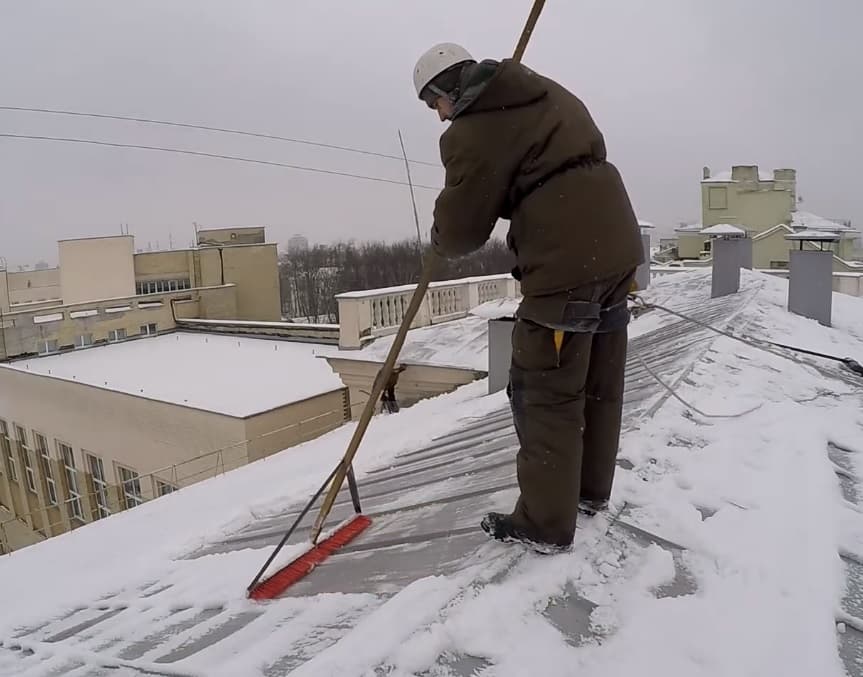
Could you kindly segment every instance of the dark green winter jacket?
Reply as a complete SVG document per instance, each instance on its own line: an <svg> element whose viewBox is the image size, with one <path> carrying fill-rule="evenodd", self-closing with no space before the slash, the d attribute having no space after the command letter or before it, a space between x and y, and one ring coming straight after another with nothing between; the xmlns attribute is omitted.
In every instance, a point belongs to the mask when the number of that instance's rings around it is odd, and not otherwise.
<svg viewBox="0 0 863 677"><path fill-rule="evenodd" d="M583 103L560 85L509 59L499 63L487 61L466 68L454 118L439 142L446 175L445 186L435 202L432 240L438 253L447 257L461 256L480 248L488 239L499 218L511 221L507 242L516 255L517 267L513 274L520 279L524 296L556 294L630 270L642 263L644 258L637 220L618 170L607 160L604 139Z"/></svg>

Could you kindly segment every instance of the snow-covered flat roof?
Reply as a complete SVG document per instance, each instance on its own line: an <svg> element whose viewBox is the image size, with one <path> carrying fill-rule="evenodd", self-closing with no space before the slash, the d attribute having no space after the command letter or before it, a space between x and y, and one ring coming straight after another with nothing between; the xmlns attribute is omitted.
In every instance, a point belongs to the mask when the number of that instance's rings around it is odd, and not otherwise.
<svg viewBox="0 0 863 677"><path fill-rule="evenodd" d="M436 325L409 330L398 359L398 364L434 366L487 371L488 367L488 319L472 316L447 322ZM347 350L330 352L328 356L344 359L384 363L394 340L394 334L375 339L372 343L359 350Z"/></svg>
<svg viewBox="0 0 863 677"><path fill-rule="evenodd" d="M813 230L803 230L791 233L785 236L785 239L794 240L830 241L831 242L837 241L840 239L840 235L834 232Z"/></svg>
<svg viewBox="0 0 863 677"><path fill-rule="evenodd" d="M723 183L733 182L735 181L732 177L732 170L725 170L714 174L710 177L702 180L702 183L710 183L714 182ZM775 172L768 170L758 169L758 179L762 182L770 182L775 180Z"/></svg>
<svg viewBox="0 0 863 677"><path fill-rule="evenodd" d="M325 361L316 357L333 349L316 344L207 334L178 332L14 362L2 367L68 380L125 393L238 417L245 417L341 388L343 384Z"/></svg>
<svg viewBox="0 0 863 677"><path fill-rule="evenodd" d="M700 233L708 235L720 235L743 236L745 235L745 231L739 227L729 224L719 224L703 229Z"/></svg>
<svg viewBox="0 0 863 677"><path fill-rule="evenodd" d="M700 223L692 223L694 224L689 224L675 228L675 232L690 233L700 233L704 226Z"/></svg>
<svg viewBox="0 0 863 677"><path fill-rule="evenodd" d="M792 215L792 228L799 229L838 232L856 232L854 229L846 225L820 216L809 212L799 211L795 211Z"/></svg>
<svg viewBox="0 0 863 677"><path fill-rule="evenodd" d="M478 526L484 511L510 511L518 494L515 461L518 445L505 392L487 396L484 381L372 421L354 464L370 528L332 556L280 599L260 604L245 600L245 588L301 508L344 453L354 429L348 425L308 443L0 559L0 674L136 674L293 677L373 675L625 676L722 677L737 675L860 677L859 649L863 644L863 444L863 387L836 364L810 356L760 350L653 309L634 321L627 366L622 439L609 514L581 518L571 554L536 556L513 545L489 542ZM863 353L863 300L835 293L832 329L786 312L787 281L743 270L740 294L711 300L709 269L659 279L642 297L724 330L839 355ZM307 548L307 530L288 543L280 559L288 560ZM337 501L327 529L353 513L348 496ZM647 370L672 388L677 400Z"/></svg>

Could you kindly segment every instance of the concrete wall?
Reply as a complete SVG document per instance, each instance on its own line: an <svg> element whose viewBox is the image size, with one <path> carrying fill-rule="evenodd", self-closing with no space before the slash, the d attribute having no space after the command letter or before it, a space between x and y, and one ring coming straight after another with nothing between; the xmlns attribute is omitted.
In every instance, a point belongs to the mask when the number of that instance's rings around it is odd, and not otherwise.
<svg viewBox="0 0 863 677"><path fill-rule="evenodd" d="M139 253L134 256L135 277L138 282L156 280L186 279L193 280L193 250L179 250L177 251L166 251Z"/></svg>
<svg viewBox="0 0 863 677"><path fill-rule="evenodd" d="M54 268L36 271L8 272L9 300L11 304L17 304L62 299L59 268Z"/></svg>
<svg viewBox="0 0 863 677"><path fill-rule="evenodd" d="M198 274L197 284L201 286L213 286L221 284L235 284L237 288L237 300L236 315L231 319L266 321L281 321L281 311L277 246L273 244L243 246L203 248L195 252L195 267Z"/></svg>
<svg viewBox="0 0 863 677"><path fill-rule="evenodd" d="M255 461L277 452L316 438L339 427L350 418L350 411L347 388L343 388L329 393L291 404L246 419L246 438L250 440L248 447L249 462Z"/></svg>
<svg viewBox="0 0 863 677"><path fill-rule="evenodd" d="M101 299L126 297L135 295L134 242L133 236L116 236L109 237L59 241L58 245L60 261L60 284L64 303L72 304Z"/></svg>
<svg viewBox="0 0 863 677"><path fill-rule="evenodd" d="M215 248L210 248L197 250L194 254L194 261L196 278L196 282L192 282L194 286L212 286L222 284L223 274L223 259L220 253L224 251L224 248Z"/></svg>
<svg viewBox="0 0 863 677"><path fill-rule="evenodd" d="M4 270L0 270L0 312L5 313L9 311L10 307L8 273Z"/></svg>
<svg viewBox="0 0 863 677"><path fill-rule="evenodd" d="M227 248L223 251L226 283L237 285L237 319L243 319L265 321L281 321L280 288L278 270L278 253L276 244L256 246Z"/></svg>
<svg viewBox="0 0 863 677"><path fill-rule="evenodd" d="M840 258L846 260L853 260L857 254L856 243L856 239L848 238L842 238L834 247L835 254Z"/></svg>
<svg viewBox="0 0 863 677"><path fill-rule="evenodd" d="M678 239L678 257L682 259L695 259L699 258L704 247L707 237L698 233L680 233Z"/></svg>
<svg viewBox="0 0 863 677"><path fill-rule="evenodd" d="M197 243L201 245L224 244L224 245L243 244L263 244L265 241L265 227L236 227L232 228L210 229L197 230Z"/></svg>
<svg viewBox="0 0 863 677"><path fill-rule="evenodd" d="M238 288L233 285L227 285L223 287L215 287L199 290L198 309L197 314L193 316L201 319L224 320L236 319L238 313ZM181 317L178 310L177 318Z"/></svg>

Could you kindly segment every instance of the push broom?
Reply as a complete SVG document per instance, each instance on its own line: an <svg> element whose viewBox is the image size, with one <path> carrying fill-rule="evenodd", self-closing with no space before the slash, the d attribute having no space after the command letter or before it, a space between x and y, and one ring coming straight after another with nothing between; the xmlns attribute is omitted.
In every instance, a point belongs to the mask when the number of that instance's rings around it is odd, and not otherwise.
<svg viewBox="0 0 863 677"><path fill-rule="evenodd" d="M420 278L383 365L377 374L353 435L343 457L301 512L261 569L247 588L248 597L258 600L275 598L307 575L334 552L352 541L371 524L370 518L362 514L359 495L352 467L353 460L374 414L375 408L389 380L409 330L419 309L439 261L438 255L432 249L425 259ZM310 547L301 555L262 581L264 574L313 505L328 486L329 487L311 532ZM355 514L353 518L336 528L333 533L318 543L324 524L346 479L348 483ZM520 63L546 0L535 0L514 53L513 61Z"/></svg>

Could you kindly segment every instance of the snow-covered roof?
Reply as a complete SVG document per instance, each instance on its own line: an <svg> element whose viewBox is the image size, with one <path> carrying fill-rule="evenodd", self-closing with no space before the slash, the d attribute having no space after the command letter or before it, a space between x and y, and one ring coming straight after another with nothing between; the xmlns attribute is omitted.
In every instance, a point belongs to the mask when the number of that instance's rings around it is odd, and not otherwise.
<svg viewBox="0 0 863 677"><path fill-rule="evenodd" d="M674 232L683 233L700 233L704 226L700 223L693 223L682 226L677 227Z"/></svg>
<svg viewBox="0 0 863 677"><path fill-rule="evenodd" d="M486 302L470 310L470 314L488 320L514 317L519 305L521 302L521 298L502 298Z"/></svg>
<svg viewBox="0 0 863 677"><path fill-rule="evenodd" d="M856 232L855 229L844 224L830 220L808 212L795 211L792 215L792 227L795 229L838 232Z"/></svg>
<svg viewBox="0 0 863 677"><path fill-rule="evenodd" d="M723 183L733 182L735 181L732 177L732 170L725 170L714 174L710 177L702 180L702 183L710 183L714 182ZM769 182L775 180L775 172L768 170L764 170L759 168L758 173L760 182Z"/></svg>
<svg viewBox="0 0 863 677"><path fill-rule="evenodd" d="M640 219L638 219L638 224L640 228L645 229L653 229L656 227L653 223Z"/></svg>
<svg viewBox="0 0 863 677"><path fill-rule="evenodd" d="M804 230L800 231L796 231L785 236L785 239L792 240L801 240L824 241L834 242L840 240L840 235L834 232L813 230Z"/></svg>
<svg viewBox="0 0 863 677"><path fill-rule="evenodd" d="M777 675L860 676L855 650L863 644L860 579L863 572L863 427L860 385L831 362L808 356L760 351L654 309L632 322L621 446L609 514L580 518L573 552L550 557L487 541L477 524L485 510L510 510L518 494L515 459L518 445L505 392L487 396L483 381L373 421L354 464L370 528L279 599L261 604L245 600L246 586L304 503L343 454L355 427L346 426L308 443L0 559L0 670L3 674L288 675L550 675ZM710 300L710 270L659 278L642 296L720 328L839 355L863 354L863 299L834 294L834 327L828 328L786 312L787 281L743 270L741 294ZM329 527L352 513L349 498L338 500ZM306 548L306 531L284 553L288 559ZM649 372L673 388L676 399Z"/></svg>
<svg viewBox="0 0 863 677"><path fill-rule="evenodd" d="M341 380L324 361L315 357L334 349L317 344L195 333L177 332L9 363L1 368L20 370L148 398L239 417L245 417L342 388Z"/></svg>
<svg viewBox="0 0 863 677"><path fill-rule="evenodd" d="M718 236L722 235L731 236L745 236L746 232L741 228L728 224L718 224L704 229L700 231L702 234Z"/></svg>
<svg viewBox="0 0 863 677"><path fill-rule="evenodd" d="M486 318L469 316L465 318L409 331L399 355L398 363L404 365L422 365L488 371L488 323ZM378 338L360 350L347 350L330 352L326 356L335 358L384 363L394 340L394 334Z"/></svg>

